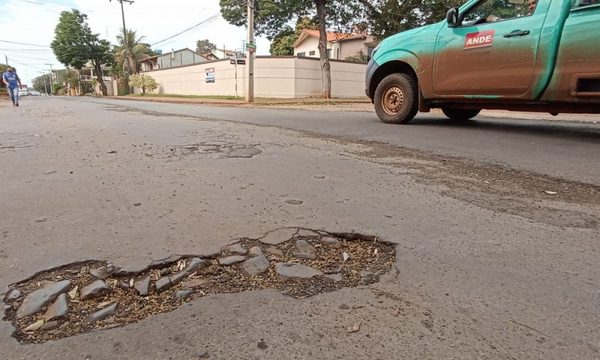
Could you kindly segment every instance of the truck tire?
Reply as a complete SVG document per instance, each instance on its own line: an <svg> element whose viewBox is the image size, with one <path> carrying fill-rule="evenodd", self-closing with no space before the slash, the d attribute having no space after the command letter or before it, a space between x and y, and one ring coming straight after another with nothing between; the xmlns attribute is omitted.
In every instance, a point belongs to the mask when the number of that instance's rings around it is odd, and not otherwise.
<svg viewBox="0 0 600 360"><path fill-rule="evenodd" d="M387 76L379 83L375 92L374 102L376 112L381 121L385 123L401 124L407 123L413 119L417 113L418 109L418 87L416 79L412 76L402 73L395 73Z"/></svg>
<svg viewBox="0 0 600 360"><path fill-rule="evenodd" d="M481 110L479 109L464 109L446 108L442 108L442 112L451 120L456 121L466 121L471 119L479 114Z"/></svg>

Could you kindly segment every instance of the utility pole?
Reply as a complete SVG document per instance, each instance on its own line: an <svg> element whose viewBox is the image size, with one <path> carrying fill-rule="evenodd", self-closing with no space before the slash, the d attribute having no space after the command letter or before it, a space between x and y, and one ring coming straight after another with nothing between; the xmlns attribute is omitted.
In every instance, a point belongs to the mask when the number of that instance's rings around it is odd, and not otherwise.
<svg viewBox="0 0 600 360"><path fill-rule="evenodd" d="M248 87L246 97L246 101L250 103L254 102L254 53L256 50L256 46L254 42L254 26L255 28L254 20L255 4L255 0L247 0L248 31L248 42L246 45L248 52Z"/></svg>
<svg viewBox="0 0 600 360"><path fill-rule="evenodd" d="M6 54L5 57L5 64L8 66L9 65L8 60L8 58Z"/></svg>
<svg viewBox="0 0 600 360"><path fill-rule="evenodd" d="M123 3L125 2L131 4L135 2L132 0L115 0L120 3L122 15L123 33L124 48L125 54L125 58L128 66L124 66L125 73L127 77L131 74L135 72L135 69L132 69L131 66L130 55L131 49L129 49L128 35L126 25L125 19L124 8ZM111 1L113 0L108 0Z"/></svg>
<svg viewBox="0 0 600 360"><path fill-rule="evenodd" d="M51 76L50 74L52 81L53 84L54 82L54 75L52 67L54 65L50 63L46 63L43 65L46 65L50 67L50 72Z"/></svg>

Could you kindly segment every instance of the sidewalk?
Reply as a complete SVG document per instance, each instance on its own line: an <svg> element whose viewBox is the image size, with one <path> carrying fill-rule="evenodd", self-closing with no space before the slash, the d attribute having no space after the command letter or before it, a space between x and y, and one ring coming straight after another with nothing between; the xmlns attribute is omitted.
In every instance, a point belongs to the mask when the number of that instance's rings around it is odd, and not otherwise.
<svg viewBox="0 0 600 360"><path fill-rule="evenodd" d="M238 100L225 97L220 98L185 96L180 97L176 96L127 96L123 97L107 97L114 99L136 101L145 101L180 104L191 104L221 106L256 107L298 110L319 111L364 112L374 112L373 103L367 98L345 98L329 99L313 98L291 99L261 98L257 98L253 104L246 103L242 98ZM521 112L501 110L483 110L480 116L494 118L559 121L567 121L593 123L600 123L600 114L561 114L557 116L553 116L547 113ZM440 109L433 109L429 114L436 116L444 116Z"/></svg>
<svg viewBox="0 0 600 360"><path fill-rule="evenodd" d="M187 104L218 105L243 106L251 107L260 106L296 106L319 105L333 105L356 104L370 104L370 100L366 97L362 98L341 98L331 99L313 98L291 99L267 98L256 98L253 104L247 103L243 98L235 99L232 97L213 97L191 96L147 96L131 95L129 96L111 96L106 98L122 100L143 101L174 103Z"/></svg>

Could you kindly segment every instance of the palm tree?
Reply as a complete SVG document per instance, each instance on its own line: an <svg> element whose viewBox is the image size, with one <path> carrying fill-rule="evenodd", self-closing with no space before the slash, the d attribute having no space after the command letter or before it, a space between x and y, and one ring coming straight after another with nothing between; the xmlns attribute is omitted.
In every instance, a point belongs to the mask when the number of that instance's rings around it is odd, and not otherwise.
<svg viewBox="0 0 600 360"><path fill-rule="evenodd" d="M139 61L147 57L155 55L151 49L149 44L141 42L145 37L143 36L138 37L135 30L128 30L126 42L122 34L117 37L118 44L114 49L114 55L116 64L118 65L129 74L137 74L139 71Z"/></svg>

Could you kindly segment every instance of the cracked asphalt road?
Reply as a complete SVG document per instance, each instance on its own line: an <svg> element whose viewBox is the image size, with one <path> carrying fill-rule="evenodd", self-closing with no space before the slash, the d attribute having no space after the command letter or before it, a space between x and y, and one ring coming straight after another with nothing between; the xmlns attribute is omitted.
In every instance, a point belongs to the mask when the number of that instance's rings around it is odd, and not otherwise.
<svg viewBox="0 0 600 360"><path fill-rule="evenodd" d="M2 289L39 271L77 261L106 260L131 271L173 254L211 254L238 237L258 237L274 229L292 226L375 235L397 244L396 268L376 284L328 293L300 301L270 290L210 296L192 302L172 312L154 316L135 324L35 345L21 345L11 336L12 328L6 321L0 324L0 359L239 359L595 359L600 357L600 230L600 128L595 124L479 119L472 125L449 125L423 115L411 127L380 124L371 114L190 106L93 99L40 98L24 101L21 108L0 108L0 285ZM347 328L360 322L360 331L348 334Z"/></svg>

